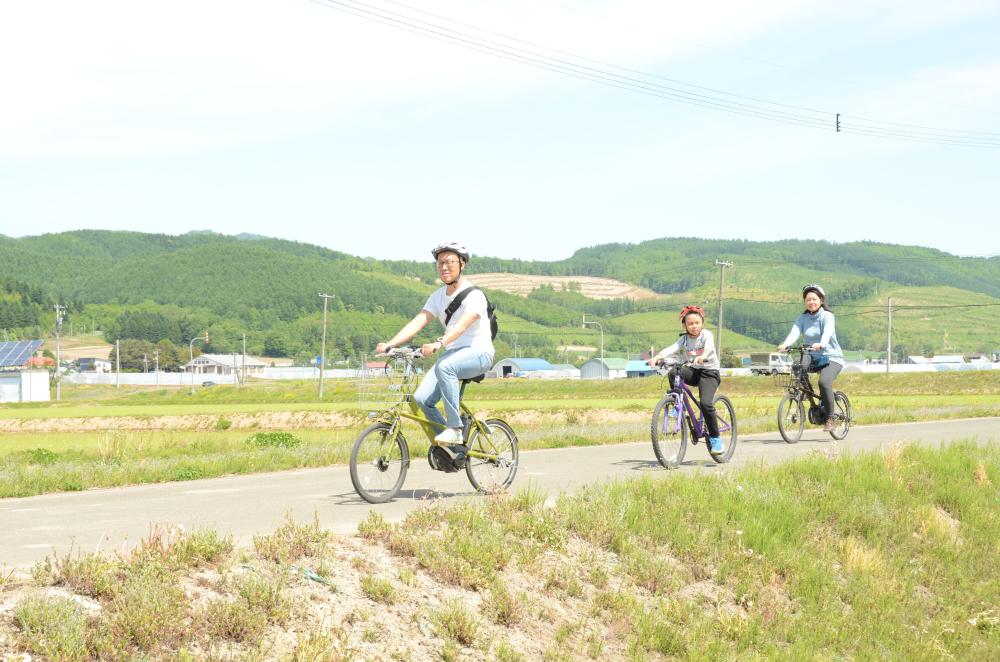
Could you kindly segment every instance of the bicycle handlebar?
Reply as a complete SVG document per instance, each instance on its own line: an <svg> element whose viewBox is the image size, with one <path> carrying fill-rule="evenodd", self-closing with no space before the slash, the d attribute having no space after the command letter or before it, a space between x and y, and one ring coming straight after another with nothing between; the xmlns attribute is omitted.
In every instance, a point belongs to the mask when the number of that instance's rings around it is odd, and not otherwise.
<svg viewBox="0 0 1000 662"><path fill-rule="evenodd" d="M664 376L668 374L670 368L677 367L682 367L695 364L690 359L678 360L669 360L665 359L653 367L659 374Z"/></svg>
<svg viewBox="0 0 1000 662"><path fill-rule="evenodd" d="M383 356L391 358L395 358L398 357L412 359L422 358L422 353L420 348L415 348L407 346L403 346L399 347L389 347L386 352L380 354L376 354L376 356Z"/></svg>

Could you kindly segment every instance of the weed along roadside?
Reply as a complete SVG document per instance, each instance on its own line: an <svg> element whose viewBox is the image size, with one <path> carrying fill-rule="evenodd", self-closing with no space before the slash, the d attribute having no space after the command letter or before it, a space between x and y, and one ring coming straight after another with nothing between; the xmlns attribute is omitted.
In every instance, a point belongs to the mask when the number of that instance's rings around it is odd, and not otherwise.
<svg viewBox="0 0 1000 662"><path fill-rule="evenodd" d="M432 502L391 524L375 508L354 535L336 535L313 522L288 521L243 549L213 531L159 528L129 548L102 555L78 553L50 557L27 573L0 572L0 658L28 655L48 659L414 659L522 660L553 659L915 658L995 659L1000 651L1000 608L993 565L1000 524L994 513L1000 487L1000 446L957 443L934 449L896 443L885 452L843 456L820 452L773 467L750 466L728 474L659 474L591 486L544 508L545 494L531 489L450 505Z"/></svg>

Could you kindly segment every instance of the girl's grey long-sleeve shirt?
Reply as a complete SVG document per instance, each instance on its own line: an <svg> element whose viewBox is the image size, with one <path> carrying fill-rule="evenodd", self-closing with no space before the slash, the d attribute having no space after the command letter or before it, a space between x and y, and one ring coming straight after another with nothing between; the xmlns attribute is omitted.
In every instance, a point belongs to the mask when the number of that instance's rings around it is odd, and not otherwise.
<svg viewBox="0 0 1000 662"><path fill-rule="evenodd" d="M720 366L720 361L715 349L714 335L707 329L703 329L698 337L692 337L685 333L681 335L678 341L660 351L659 356L666 357L676 353L683 352L685 358L693 359L699 356L705 357L701 368L718 370Z"/></svg>

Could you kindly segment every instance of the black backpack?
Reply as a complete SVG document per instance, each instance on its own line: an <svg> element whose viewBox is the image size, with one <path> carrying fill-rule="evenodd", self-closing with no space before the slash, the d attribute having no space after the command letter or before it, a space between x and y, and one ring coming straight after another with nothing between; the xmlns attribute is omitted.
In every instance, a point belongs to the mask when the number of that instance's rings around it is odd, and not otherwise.
<svg viewBox="0 0 1000 662"><path fill-rule="evenodd" d="M477 290L483 292L478 286L472 286L461 291L457 295L451 302L445 310L445 325L446 327L455 313L461 305L465 297L470 293ZM491 341L496 338L498 331L498 323L493 304L487 299L487 315L489 320L491 332Z"/></svg>

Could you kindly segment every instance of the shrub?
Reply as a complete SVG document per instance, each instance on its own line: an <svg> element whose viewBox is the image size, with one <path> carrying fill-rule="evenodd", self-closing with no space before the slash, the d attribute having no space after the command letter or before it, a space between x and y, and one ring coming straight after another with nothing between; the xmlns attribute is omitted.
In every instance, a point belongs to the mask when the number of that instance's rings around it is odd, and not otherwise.
<svg viewBox="0 0 1000 662"><path fill-rule="evenodd" d="M270 432L257 432L252 434L246 439L245 443L249 446L261 448L265 447L288 448L296 447L304 443L301 439L290 433L279 431L274 431Z"/></svg>
<svg viewBox="0 0 1000 662"><path fill-rule="evenodd" d="M266 630L268 622L266 613L262 609L251 607L247 601L238 601L216 600L206 605L202 612L202 619L210 635L240 642L256 642L261 638Z"/></svg>
<svg viewBox="0 0 1000 662"><path fill-rule="evenodd" d="M122 565L96 554L74 557L71 550L63 556L54 555L35 565L32 570L33 577L41 583L65 586L82 595L97 598L110 597L121 583Z"/></svg>
<svg viewBox="0 0 1000 662"><path fill-rule="evenodd" d="M87 627L86 617L79 606L71 599L60 597L29 596L20 602L14 610L14 619L21 631L20 635L25 647L31 652L49 659L70 662L87 659L86 631Z"/></svg>
<svg viewBox="0 0 1000 662"><path fill-rule="evenodd" d="M115 651L139 650L151 652L163 647L172 648L184 638L187 600L183 590L177 586L172 578L162 575L155 567L128 576L103 613L100 628L104 645Z"/></svg>
<svg viewBox="0 0 1000 662"><path fill-rule="evenodd" d="M285 574L277 574L252 572L242 577L237 584L237 589L242 602L251 610L259 611L265 618L268 623L283 625L290 619L292 610L292 600L286 592L287 578Z"/></svg>
<svg viewBox="0 0 1000 662"><path fill-rule="evenodd" d="M458 600L449 600L440 608L432 614L432 619L437 627L449 638L465 646L470 646L474 643L477 630L477 623L476 616L467 609Z"/></svg>
<svg viewBox="0 0 1000 662"><path fill-rule="evenodd" d="M396 594L391 582L385 579L375 577L371 575L365 575L361 581L361 587L362 591L367 597L375 602L386 604L394 604L396 601Z"/></svg>
<svg viewBox="0 0 1000 662"><path fill-rule="evenodd" d="M510 592L498 576L492 583L490 589L483 602L484 610L496 623L510 627L521 621L524 610L523 603L520 598Z"/></svg>
<svg viewBox="0 0 1000 662"><path fill-rule="evenodd" d="M28 460L28 464L43 465L49 465L55 463L59 458L58 454L50 450L43 448L37 448L27 452Z"/></svg>
<svg viewBox="0 0 1000 662"><path fill-rule="evenodd" d="M321 528L317 516L311 525L299 525L294 522L289 515L285 523L273 534L269 536L254 536L253 541L254 548L261 557L279 563L291 562L306 556L314 557L319 555L324 549L330 537L330 532Z"/></svg>

